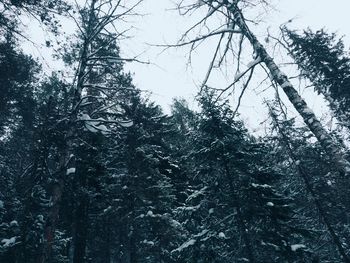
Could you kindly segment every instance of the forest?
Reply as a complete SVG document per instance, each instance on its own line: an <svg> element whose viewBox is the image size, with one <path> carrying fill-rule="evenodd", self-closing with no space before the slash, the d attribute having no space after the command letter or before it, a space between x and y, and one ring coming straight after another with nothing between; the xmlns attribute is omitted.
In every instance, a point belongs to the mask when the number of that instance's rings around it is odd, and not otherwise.
<svg viewBox="0 0 350 263"><path fill-rule="evenodd" d="M0 0L0 263L273 263L350 263L350 88L350 54L341 34L322 29L291 29L292 20L280 26L278 33L255 34L256 26L261 23L258 13L269 8L270 0L173 0L174 12L185 19L197 20L188 28L184 28L178 42L170 44L156 43L159 50L186 48L190 59L200 52L210 53L208 69L195 97L197 107L192 107L186 98L175 97L168 113L148 96L142 87L134 84L133 76L139 73L126 70L127 63L148 64L137 56L128 56L122 51L135 17L142 19L142 8L149 0ZM52 36L53 41L44 42L59 64L63 64L62 70L48 70L41 60L23 49L22 41L34 41L21 24L25 18ZM266 111L264 132L254 133L241 117L243 96L260 84L271 94L261 103ZM332 127L314 111L300 91L300 87L311 91L326 107ZM228 85L217 80L217 73L227 71ZM207 43L214 43L215 48L209 52L200 48ZM71 38L62 33L75 28Z"/></svg>

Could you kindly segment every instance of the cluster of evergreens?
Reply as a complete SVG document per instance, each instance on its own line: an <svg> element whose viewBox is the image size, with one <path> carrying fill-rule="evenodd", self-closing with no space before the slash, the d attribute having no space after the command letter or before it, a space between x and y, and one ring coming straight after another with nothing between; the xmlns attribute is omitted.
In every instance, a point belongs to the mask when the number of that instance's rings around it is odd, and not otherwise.
<svg viewBox="0 0 350 263"><path fill-rule="evenodd" d="M59 27L58 15L68 13L76 8L63 1L29 0L1 0L0 29L0 263L149 263L314 262L350 262L350 191L349 174L346 170L347 151L346 142L349 133L350 73L350 57L341 41L334 35L323 31L299 33L283 28L284 44L300 70L301 74L329 103L332 114L338 121L338 128L328 135L333 144L324 141L308 123L304 126L298 125L286 115L277 98L267 102L269 128L266 134L259 137L251 135L226 99L218 99L219 92L204 86L197 98L199 110L195 111L189 108L185 100L176 99L171 107L171 115L164 114L159 106L147 99L133 83L131 75L122 70L125 60L120 55L118 34L110 31L113 22L133 12L133 6L127 7L120 1L89 0L81 9L73 11L79 14L79 33L75 42L65 46L59 55L68 68L75 69L73 77L67 78L55 71L48 77L37 60L21 51L18 42L25 34L15 29L21 12L36 18L55 34ZM228 1L208 1L207 5L218 4L230 11L235 7ZM330 146L340 149L333 157L330 153ZM235 14L237 25L241 27L239 17ZM264 53L256 44L262 60Z"/></svg>

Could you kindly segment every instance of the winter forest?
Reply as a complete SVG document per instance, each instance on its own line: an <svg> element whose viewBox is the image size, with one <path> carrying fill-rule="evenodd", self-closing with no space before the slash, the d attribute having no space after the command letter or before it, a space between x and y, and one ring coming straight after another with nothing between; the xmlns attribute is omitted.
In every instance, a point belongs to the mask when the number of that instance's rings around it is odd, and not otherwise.
<svg viewBox="0 0 350 263"><path fill-rule="evenodd" d="M350 263L350 54L342 33L328 30L325 16L324 27L314 30L307 27L294 30L292 17L273 31L269 29L269 14L277 12L280 0L172 0L172 8L164 12L188 22L177 34L177 40L147 44L161 53L176 50L183 53L183 67L191 70L196 67L196 57L205 54L209 57L199 83L194 83L196 94L190 99L178 93L167 110L160 106L140 82L136 85L134 79L139 73L128 70L129 63L148 68L154 62L145 55L125 52L133 47L128 44L139 33L135 21L143 21L147 15L144 10L150 0L0 0L0 263L273 263ZM247 121L247 108L241 106L248 101L260 109L264 121L253 125L263 127L258 132L248 126L255 121L254 115ZM40 56L26 51L25 45L31 45L42 51ZM37 39L30 33L34 30L45 32L46 39ZM324 106L315 109L309 98ZM56 65L57 70L47 66L47 60ZM260 100L249 98L254 93Z"/></svg>

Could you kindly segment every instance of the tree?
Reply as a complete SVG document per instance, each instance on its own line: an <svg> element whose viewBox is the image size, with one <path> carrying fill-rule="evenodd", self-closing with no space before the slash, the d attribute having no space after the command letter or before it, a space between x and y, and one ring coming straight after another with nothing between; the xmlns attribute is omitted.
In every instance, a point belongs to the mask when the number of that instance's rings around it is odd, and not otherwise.
<svg viewBox="0 0 350 263"><path fill-rule="evenodd" d="M130 106L125 105L126 115L133 120L134 125L127 130L124 139L123 146L124 147L122 158L126 172L120 179L121 194L119 206L124 210L123 214L128 216L121 218L120 225L126 226L125 233L130 237L126 244L124 242L125 253L130 255L129 258L130 262L172 262L172 258L171 251L177 242L179 231L173 217L173 211L175 203L175 198L174 187L172 184L173 177L177 176L177 166L175 161L171 159L169 146L165 144L166 138L172 131L172 127L168 122L168 118L162 114L159 107L144 101L136 94L131 100Z"/></svg>
<svg viewBox="0 0 350 263"><path fill-rule="evenodd" d="M334 172L325 157L318 154L323 150L318 144L314 145L309 141L304 127L297 129L293 120L284 119L280 120L280 115L286 118L284 114L279 114L278 107L274 107L268 102L266 102L272 122L272 129L277 131L276 138L270 138L271 142L277 138L278 146L276 146L276 157L275 161L282 162L283 169L287 169L289 163L293 176L290 180L303 187L310 197L311 201L309 205L314 206L317 216L322 218L322 222L325 226L327 234L332 240L334 245L337 249L343 262L349 262L349 258L346 252L346 246L341 240L344 235L346 239L347 232L342 225L339 229L337 226L346 224L346 210L347 199L341 196L344 191L341 187L333 187L333 183L339 179L334 176ZM309 227L315 229L320 227L316 224ZM323 255L320 251L323 258L331 253L327 252ZM325 174L325 176L319 178L319 174ZM302 193L304 199L306 193ZM345 203L344 207L339 204ZM311 214L311 218L316 216ZM341 192L340 197L338 192Z"/></svg>
<svg viewBox="0 0 350 263"><path fill-rule="evenodd" d="M291 103L303 119L306 124L325 150L342 175L348 175L350 165L343 153L341 148L334 141L312 111L298 93L289 80L287 75L283 73L272 57L268 53L265 48L250 29L245 18L243 13L245 8L250 8L251 1L237 1L219 0L217 1L200 1L193 4L185 5L182 0L179 9L185 9L184 13L204 7L208 7L208 11L203 18L186 32L182 38L183 42L178 45L190 45L194 48L200 42L211 37L220 37L218 45L203 85L204 87L214 66L215 60L218 59L218 66L220 66L231 47L231 41L234 41L234 35L239 34L241 38L238 50L238 60L240 60L241 49L243 39L247 39L251 45L254 55L254 61L248 64L247 69L235 76L233 83L223 90L223 92L227 90L242 78L242 76L249 72L250 74L243 90L243 92L250 80L255 67L259 64L263 63L266 67L271 77L271 81L279 85L282 89ZM210 24L209 21L215 14L223 18L223 22L216 28L212 30L207 34L199 36L187 42L183 40L187 37L189 33L199 26ZM228 40L226 43L222 40L226 35ZM259 4L268 4L264 1L259 1Z"/></svg>
<svg viewBox="0 0 350 263"><path fill-rule="evenodd" d="M2 182L0 190L2 203L1 219L2 229L1 237L7 242L1 244L1 260L10 262L14 262L22 257L24 252L21 248L26 239L26 234L23 230L26 228L25 224L22 220L24 211L26 211L26 194L28 194L28 184L24 186L23 181L27 179L28 174L32 174L34 166L33 164L37 158L35 136L35 131L38 124L38 120L36 116L37 106L33 90L38 87L37 81L40 68L39 64L31 57L24 54L18 47L14 39L9 34L7 37L1 44L1 68L0 72L1 92L3 94L1 98L0 114L1 124L0 131L1 137L0 152L1 172Z"/></svg>
<svg viewBox="0 0 350 263"><path fill-rule="evenodd" d="M318 93L323 95L328 102L336 117L342 126L349 128L348 122L349 96L349 91L345 88L349 85L350 77L350 61L349 56L345 49L342 39L337 39L336 34L329 34L323 30L313 32L310 30L303 31L302 35L283 27L283 29L290 53L295 60L302 73L302 77L306 78L313 84L314 88Z"/></svg>
<svg viewBox="0 0 350 263"><path fill-rule="evenodd" d="M36 61L31 57L22 53L18 48L14 39L8 34L6 39L0 43L1 47L1 67L0 78L1 86L0 113L1 119L0 134L2 136L18 128L19 123L14 120L20 118L23 126L29 127L33 125L33 120L34 96L33 91L40 67Z"/></svg>
<svg viewBox="0 0 350 263"><path fill-rule="evenodd" d="M191 262L238 262L242 261L257 262L281 261L292 262L301 256L306 261L309 254L303 252L304 244L295 249L294 243L303 240L302 231L298 232L300 226L293 218L295 205L291 198L280 193L273 186L281 175L277 171L271 164L267 162L268 148L248 135L242 123L233 120L232 112L225 103L220 104L216 101L216 93L206 93L200 97L202 111L191 137L191 149L186 158L189 163L187 172L190 176L188 195L184 205L177 209L180 220L187 232L187 240L174 251L179 255L180 261Z"/></svg>
<svg viewBox="0 0 350 263"><path fill-rule="evenodd" d="M26 16L36 20L42 25L43 25L57 36L60 25L59 17L67 14L67 13L71 8L67 1L59 0L54 2L46 0L0 0L0 8L1 12L0 19L0 32L4 34L4 33L11 34L16 37L23 38L30 41L30 39L18 28L23 17Z"/></svg>
<svg viewBox="0 0 350 263"><path fill-rule="evenodd" d="M117 120L114 115L118 114L118 102L113 101L118 93L119 90L124 88L125 83L121 83L121 79L125 77L120 74L120 65L123 60L119 55L116 45L116 41L121 35L117 33L110 33L110 28L113 28L114 23L131 14L136 7L141 1L137 1L129 6L124 6L119 2L91 0L88 5L78 11L81 15L81 24L77 24L80 37L71 54L72 62L77 65L77 69L71 89L69 100L69 109L68 114L62 119L57 121L63 124L64 144L61 150L60 157L60 165L58 170L57 177L52 183L52 189L51 193L52 205L49 212L45 228L45 249L42 257L41 262L47 262L51 257L52 246L60 210L60 205L65 186L65 181L79 173L77 163L77 145L79 145L79 131L84 127L91 132L98 132L104 134L110 133L108 126L115 126L119 124L123 125L123 120ZM77 252L76 249L74 258L75 262L81 262L84 252ZM80 248L85 251L85 245ZM83 227L80 231L86 231Z"/></svg>

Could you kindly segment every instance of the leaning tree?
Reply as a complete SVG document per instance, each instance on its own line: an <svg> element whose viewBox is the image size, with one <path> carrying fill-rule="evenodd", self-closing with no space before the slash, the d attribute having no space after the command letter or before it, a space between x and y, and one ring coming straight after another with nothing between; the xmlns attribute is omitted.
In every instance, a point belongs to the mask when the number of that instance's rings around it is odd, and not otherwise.
<svg viewBox="0 0 350 263"><path fill-rule="evenodd" d="M259 66L263 67L273 85L280 87L283 91L288 99L303 119L305 123L321 145L341 175L348 175L350 170L350 165L343 152L343 147L339 143L335 142L311 109L297 91L289 77L282 71L280 67L261 42L251 28L261 21L249 19L244 15L251 15L254 8L256 13L256 6L267 8L269 5L268 1L262 0L257 1L245 0L201 0L197 1L187 0L181 0L178 6L178 9L182 15L192 15L200 13L202 16L198 21L185 32L176 46L182 46L191 45L191 52L205 41L209 42L216 38L218 42L209 66L209 69L202 85L206 86L214 68L221 68L225 61L236 60L237 64L235 67L237 74L232 74L232 83L220 91L225 92L232 88L236 83L241 82L245 79L243 86L243 93L247 88L248 84L252 78L255 69ZM247 64L246 68L242 69L243 52L248 48L242 43L246 40L249 42L253 55L254 60ZM234 71L234 68L230 68L229 71ZM198 34L194 37L193 38L193 34Z"/></svg>

